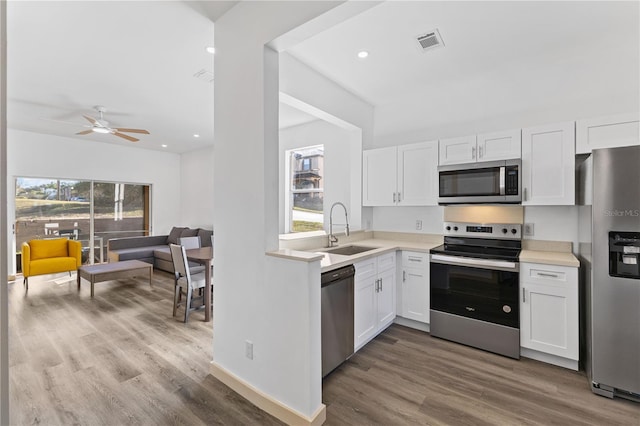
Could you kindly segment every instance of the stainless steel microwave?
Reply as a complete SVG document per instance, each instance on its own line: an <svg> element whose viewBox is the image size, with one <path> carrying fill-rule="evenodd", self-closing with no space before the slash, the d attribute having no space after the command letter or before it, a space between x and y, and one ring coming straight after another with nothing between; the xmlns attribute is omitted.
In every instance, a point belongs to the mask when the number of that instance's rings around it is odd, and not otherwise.
<svg viewBox="0 0 640 426"><path fill-rule="evenodd" d="M521 159L507 160L442 166L438 166L439 184L439 204L467 204L490 203L521 203L522 199L521 188Z"/></svg>

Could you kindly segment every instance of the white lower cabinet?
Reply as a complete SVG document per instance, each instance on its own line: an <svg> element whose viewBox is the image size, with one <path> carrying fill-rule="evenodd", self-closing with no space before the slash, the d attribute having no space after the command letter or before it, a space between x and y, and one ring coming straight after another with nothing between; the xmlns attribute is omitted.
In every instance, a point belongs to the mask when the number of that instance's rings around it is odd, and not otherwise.
<svg viewBox="0 0 640 426"><path fill-rule="evenodd" d="M429 323L429 311L430 307L429 300L429 257L427 253L407 251L402 251L402 259L401 288L401 310L399 315L405 318L425 323Z"/></svg>
<svg viewBox="0 0 640 426"><path fill-rule="evenodd" d="M549 359L540 358L523 352L523 355L571 368L577 369L577 364L579 357L578 268L561 266L527 263L521 263L520 279L521 293L521 325L521 347L553 356ZM561 362L555 356L571 362Z"/></svg>
<svg viewBox="0 0 640 426"><path fill-rule="evenodd" d="M355 279L354 318L354 345L356 351L392 323L396 314L395 306L396 302L395 297L396 293L395 282L396 272L395 251L355 263L354 266L356 270Z"/></svg>

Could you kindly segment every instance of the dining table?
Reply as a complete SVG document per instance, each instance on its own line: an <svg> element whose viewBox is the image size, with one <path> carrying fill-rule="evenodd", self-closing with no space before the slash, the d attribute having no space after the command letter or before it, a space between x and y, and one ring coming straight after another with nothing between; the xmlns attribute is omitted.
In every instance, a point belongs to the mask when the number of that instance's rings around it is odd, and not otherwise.
<svg viewBox="0 0 640 426"><path fill-rule="evenodd" d="M186 249L187 259L203 265L205 268L205 292L204 296L205 310L205 322L211 321L211 315L212 285L211 278L213 254L213 247L203 247L190 249Z"/></svg>

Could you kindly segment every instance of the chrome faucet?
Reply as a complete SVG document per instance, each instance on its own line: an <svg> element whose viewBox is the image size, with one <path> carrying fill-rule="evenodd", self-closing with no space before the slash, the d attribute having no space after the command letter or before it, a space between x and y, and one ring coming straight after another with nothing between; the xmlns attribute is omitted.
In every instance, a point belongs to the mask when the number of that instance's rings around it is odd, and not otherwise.
<svg viewBox="0 0 640 426"><path fill-rule="evenodd" d="M345 232L346 236L349 236L349 228L347 212L346 206L340 202L336 202L331 206L330 213L330 232L328 238L328 247L332 247L338 242L338 238L333 234L333 227L332 216L333 208L337 205L342 206L345 212Z"/></svg>

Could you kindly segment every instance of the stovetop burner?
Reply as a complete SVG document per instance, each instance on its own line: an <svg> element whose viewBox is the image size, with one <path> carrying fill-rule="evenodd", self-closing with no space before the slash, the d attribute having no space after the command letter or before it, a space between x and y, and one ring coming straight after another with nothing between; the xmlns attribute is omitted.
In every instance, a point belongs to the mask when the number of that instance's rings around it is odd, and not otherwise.
<svg viewBox="0 0 640 426"><path fill-rule="evenodd" d="M521 250L520 225L507 224L479 224L446 222L444 232L444 244L431 249L431 253L487 259L496 259L517 262Z"/></svg>

